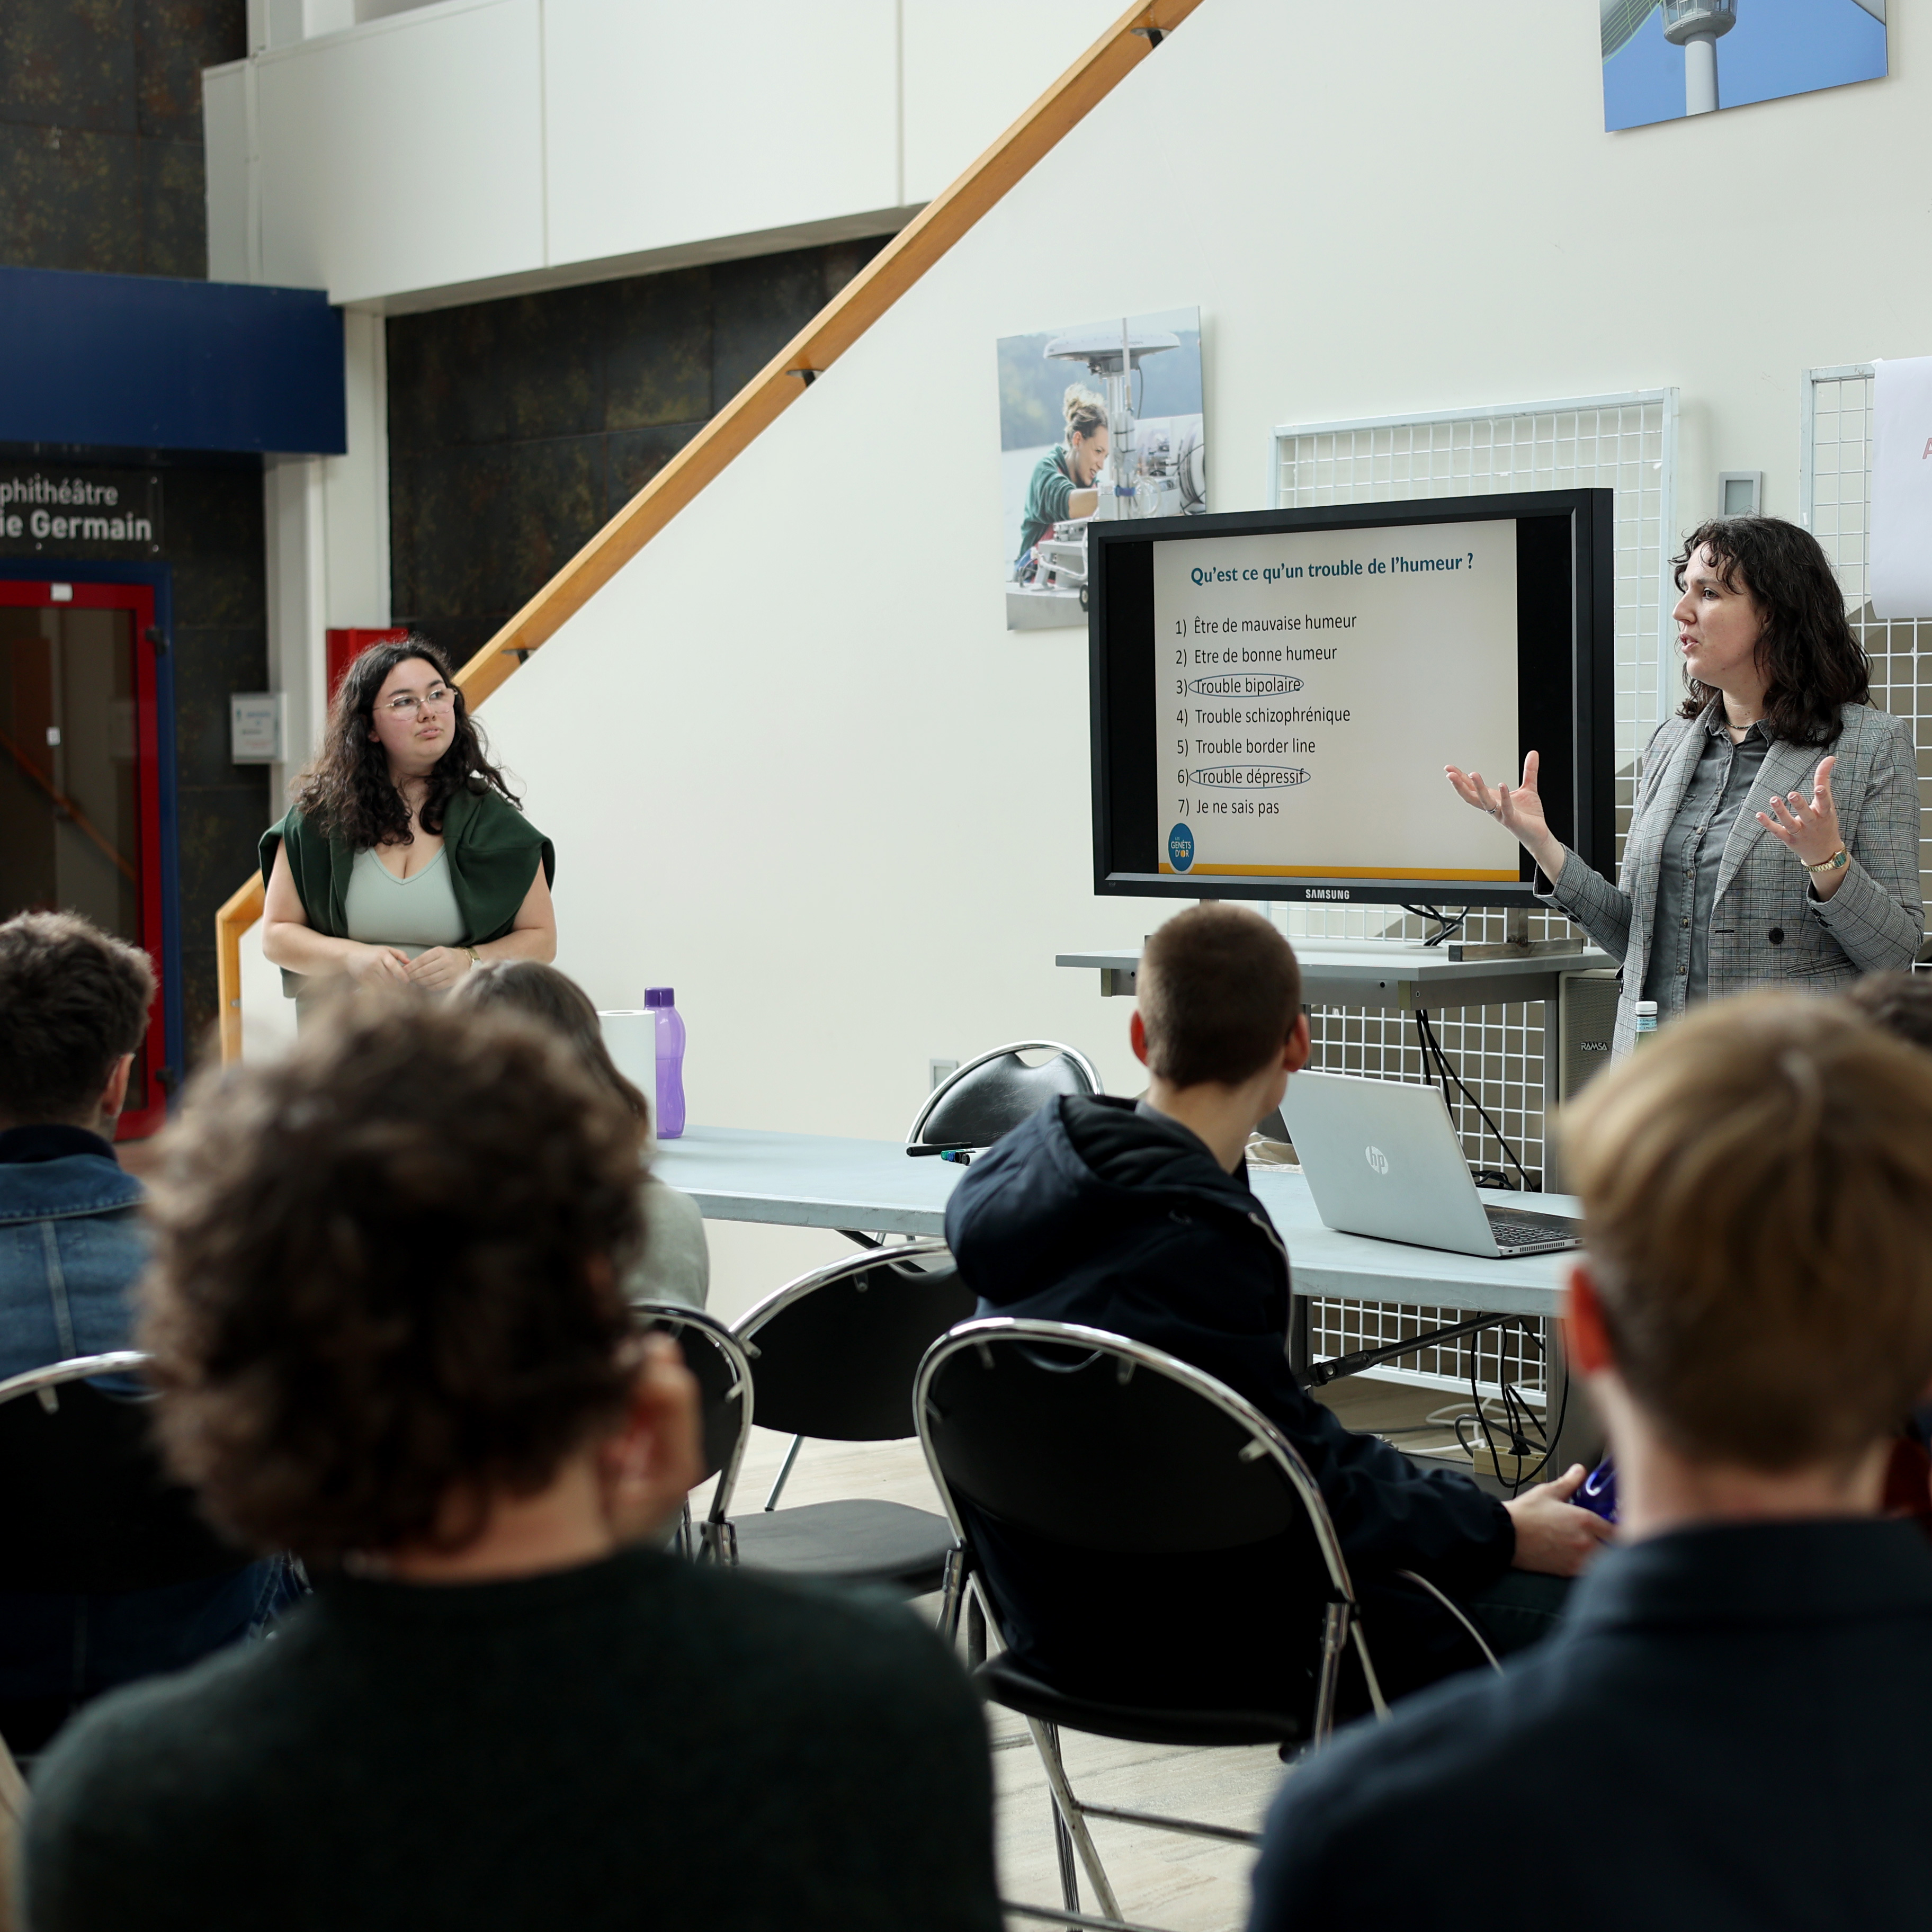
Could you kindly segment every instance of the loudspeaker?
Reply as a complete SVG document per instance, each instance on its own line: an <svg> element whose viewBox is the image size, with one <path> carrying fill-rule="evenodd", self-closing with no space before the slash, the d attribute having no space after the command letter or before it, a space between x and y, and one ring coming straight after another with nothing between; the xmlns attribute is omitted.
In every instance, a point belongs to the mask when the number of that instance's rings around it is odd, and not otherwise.
<svg viewBox="0 0 1932 1932"><path fill-rule="evenodd" d="M1566 1101L1574 1097L1595 1073L1609 1064L1616 1010L1622 987L1618 975L1612 970L1562 974L1558 976L1556 1046L1560 1099Z"/></svg>

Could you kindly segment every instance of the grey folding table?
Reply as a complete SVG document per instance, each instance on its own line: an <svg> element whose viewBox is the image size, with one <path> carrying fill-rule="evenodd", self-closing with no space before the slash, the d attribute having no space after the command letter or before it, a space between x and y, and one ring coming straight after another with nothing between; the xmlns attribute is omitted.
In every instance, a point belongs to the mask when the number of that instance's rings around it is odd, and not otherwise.
<svg viewBox="0 0 1932 1932"><path fill-rule="evenodd" d="M697 1126L657 1148L653 1169L663 1180L693 1196L706 1218L904 1235L941 1235L946 1202L964 1170L935 1157L909 1158L898 1142ZM1569 1257L1559 1254L1501 1259L1474 1257L1336 1232L1322 1226L1298 1172L1250 1166L1246 1178L1288 1245L1299 1315L1309 1298L1338 1297L1389 1304L1418 1305L1538 1318L1545 1323L1547 1384L1552 1398L1562 1401L1560 1354L1555 1326ZM1548 1193L1534 1197L1537 1208L1558 1214L1581 1211L1571 1197ZM1522 1206L1522 1196L1484 1190L1484 1198L1498 1204Z"/></svg>

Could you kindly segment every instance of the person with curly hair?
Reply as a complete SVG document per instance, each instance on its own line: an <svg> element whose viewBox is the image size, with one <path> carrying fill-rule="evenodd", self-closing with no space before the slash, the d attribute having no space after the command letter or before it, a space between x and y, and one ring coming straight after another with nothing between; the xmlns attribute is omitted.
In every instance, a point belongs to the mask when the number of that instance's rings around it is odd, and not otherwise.
<svg viewBox="0 0 1932 1932"><path fill-rule="evenodd" d="M251 1544L299 1551L317 1587L266 1645L101 1700L35 1768L20 1894L34 1932L241 1932L268 1912L294 1932L437 1927L659 1932L998 1932L987 1734L972 1688L932 1630L902 1605L676 1557L657 1546L701 1471L696 1385L670 1339L636 1330L621 1285L643 1236L635 1114L554 1032L524 1015L382 994L332 1004L283 1059L207 1082L188 1100L154 1190L155 1261L142 1292L163 1454L213 1521Z"/></svg>
<svg viewBox="0 0 1932 1932"><path fill-rule="evenodd" d="M650 1104L642 1091L618 1069L604 1041L597 1010L581 987L554 967L539 962L512 960L490 963L468 975L451 997L456 1006L518 1011L554 1030L579 1056L584 1066L601 1084L615 1094L637 1120L640 1140L648 1143L650 1130ZM640 1167L646 1226L644 1247L625 1284L627 1297L634 1302L670 1300L703 1308L708 1299L710 1262L702 1215L692 1196L664 1183L645 1165Z"/></svg>
<svg viewBox="0 0 1932 1932"><path fill-rule="evenodd" d="M260 861L266 890L262 948L267 959L284 969L285 992L302 1001L329 983L405 986L446 992L483 960L554 958L556 934L550 887L555 869L553 845L523 815L440 650L419 634L368 648L352 662L331 703L320 754L298 781L294 804L261 839Z"/></svg>
<svg viewBox="0 0 1932 1932"><path fill-rule="evenodd" d="M1696 1003L1767 984L1832 992L1864 974L1907 966L1921 942L1923 921L1916 753L1911 723L1873 706L1867 658L1850 625L1830 562L1812 533L1774 517L1742 517L1708 520L1691 533L1674 564L1681 598L1673 612L1688 692L1678 712L1658 726L1645 753L1618 883L1605 880L1550 832L1538 792L1537 752L1528 753L1519 788L1446 767L1457 794L1516 836L1544 876L1538 894L1577 923L1623 967L1612 1052L1621 1057L1634 1042L1636 1003L1654 1001L1660 1021L1675 1018Z"/></svg>

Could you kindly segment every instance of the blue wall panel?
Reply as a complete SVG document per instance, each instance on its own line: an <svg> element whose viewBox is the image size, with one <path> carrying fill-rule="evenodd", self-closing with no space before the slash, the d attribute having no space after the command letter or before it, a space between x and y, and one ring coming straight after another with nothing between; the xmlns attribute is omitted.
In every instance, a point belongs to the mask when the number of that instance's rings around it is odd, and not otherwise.
<svg viewBox="0 0 1932 1932"><path fill-rule="evenodd" d="M341 316L320 291L20 268L0 268L0 442L91 445L118 448L324 454L346 452L346 410Z"/></svg>

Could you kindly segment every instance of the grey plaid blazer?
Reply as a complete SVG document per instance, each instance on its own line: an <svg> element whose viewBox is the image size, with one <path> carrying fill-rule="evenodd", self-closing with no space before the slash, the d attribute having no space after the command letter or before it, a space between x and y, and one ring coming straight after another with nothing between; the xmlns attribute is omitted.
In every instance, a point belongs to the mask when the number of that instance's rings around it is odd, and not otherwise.
<svg viewBox="0 0 1932 1932"><path fill-rule="evenodd" d="M1767 983L1833 991L1867 972L1906 967L1924 937L1917 760L1910 723L1867 705L1846 705L1837 740L1822 749L1776 742L1766 753L1755 794L1738 813L1723 852L1709 938L1708 996L1714 999ZM1651 943L1662 846L1691 779L1705 735L1700 719L1673 717L1659 726L1648 748L1618 884L1613 885L1570 852L1552 890L1538 894L1577 922L1624 968L1612 1054L1630 1052ZM1828 754L1837 758L1831 783L1850 864L1830 900L1816 900L1799 861L1756 820L1768 796L1797 790L1808 796L1817 764Z"/></svg>

